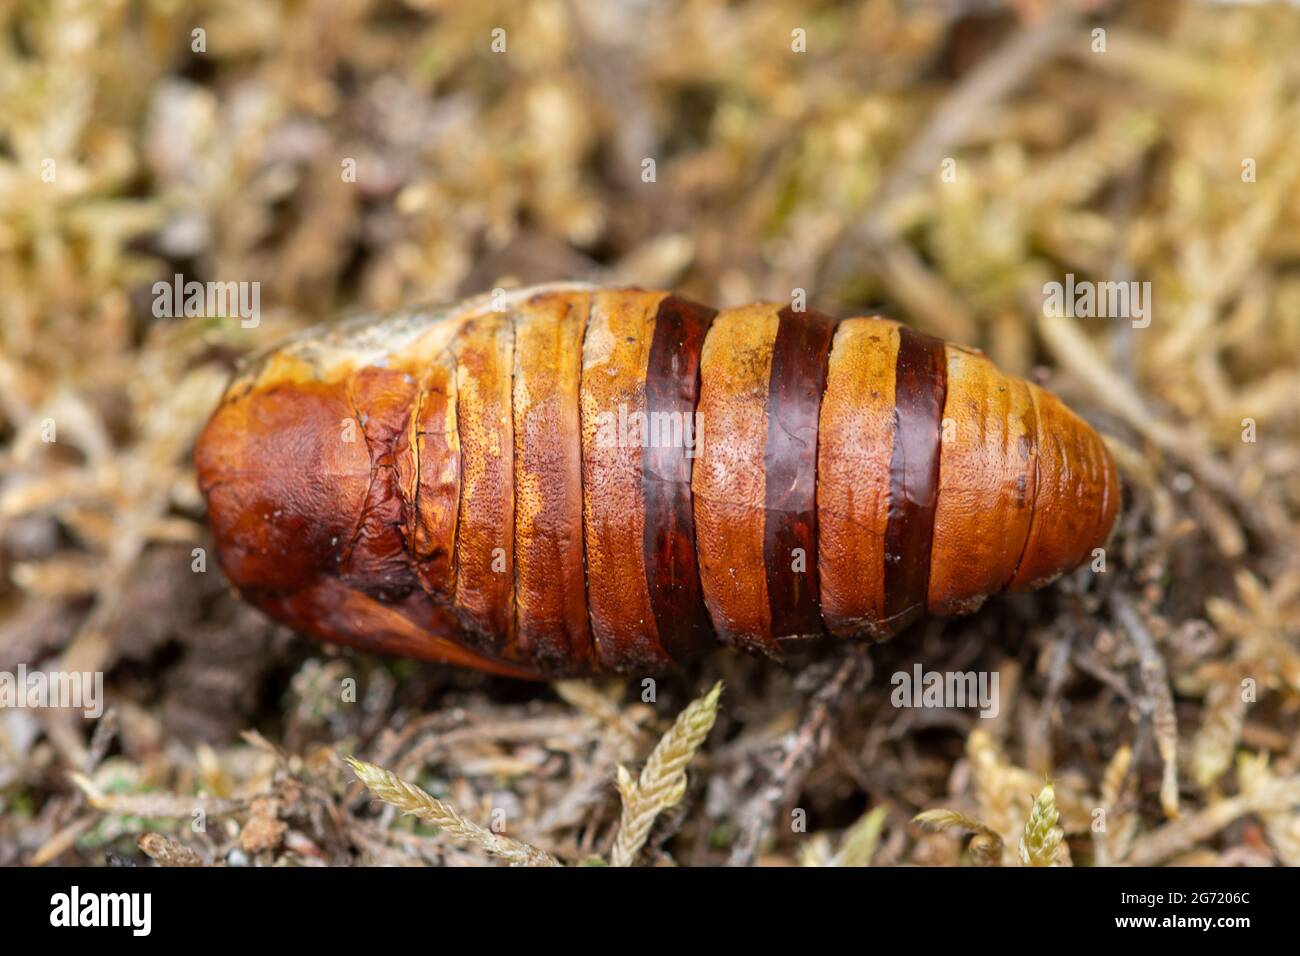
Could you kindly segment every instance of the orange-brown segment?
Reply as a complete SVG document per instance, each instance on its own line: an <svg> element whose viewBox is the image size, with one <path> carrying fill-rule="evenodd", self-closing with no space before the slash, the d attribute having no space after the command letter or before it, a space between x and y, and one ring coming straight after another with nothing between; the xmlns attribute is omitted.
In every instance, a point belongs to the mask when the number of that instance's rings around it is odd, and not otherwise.
<svg viewBox="0 0 1300 956"><path fill-rule="evenodd" d="M456 409L462 473L455 553L456 574L454 608L472 643L509 654L514 617L514 449L512 408L513 324L509 313L485 312L467 322L454 344L457 361Z"/></svg>
<svg viewBox="0 0 1300 956"><path fill-rule="evenodd" d="M1099 436L1051 393L1029 384L1037 422L1037 476L1035 505L1027 542L1009 587L1015 591L1039 587L1080 564L1093 549L1103 544L1111 526L1118 502L1118 484L1110 457Z"/></svg>
<svg viewBox="0 0 1300 956"><path fill-rule="evenodd" d="M645 511L642 491L644 447L648 431L646 384L647 364L653 338L656 310L665 293L632 290L597 293L593 298L583 350L581 409L584 522L589 603L596 652L602 665L612 669L635 668L661 669L673 663L660 645L647 586L644 539Z"/></svg>
<svg viewBox="0 0 1300 956"><path fill-rule="evenodd" d="M456 412L456 368L454 355L444 353L421 372L411 417L408 443L412 451L401 471L409 513L407 532L408 545L415 571L425 589L434 595L452 597L455 587L455 544L460 498L460 450Z"/></svg>
<svg viewBox="0 0 1300 956"><path fill-rule="evenodd" d="M874 318L853 318L840 323L833 341L819 423L817 513L820 588L823 616L827 627L835 636L884 638L890 633L882 624L884 613L884 541L889 512L890 472L894 426L894 372L898 346L898 323Z"/></svg>
<svg viewBox="0 0 1300 956"><path fill-rule="evenodd" d="M582 440L579 400L583 339L592 296L587 292L542 293L519 303L515 313L516 333L513 398L515 477L515 589L517 636L522 654L540 667L586 670L593 655L586 601L583 544Z"/></svg>
<svg viewBox="0 0 1300 956"><path fill-rule="evenodd" d="M939 486L932 546L928 594L928 612L948 616L975 611L987 595L1003 590L1012 577L1028 536L1036 486L1036 418L1026 382L1005 375L980 353L949 345L947 349L947 396L943 414Z"/></svg>
<svg viewBox="0 0 1300 956"><path fill-rule="evenodd" d="M410 562L405 529L411 516L404 492L409 490L409 482L403 487L402 472L410 473L411 454L409 425L416 388L414 377L390 367L369 366L358 369L347 384L350 404L356 419L356 429L345 429L341 441L362 443L367 448L372 477L354 529L341 543L338 562L338 576L346 584L373 597L392 600L403 597L418 584Z"/></svg>
<svg viewBox="0 0 1300 956"><path fill-rule="evenodd" d="M764 464L767 424L766 411L773 346L778 328L780 304L764 303L723 311L715 317L704 344L701 361L701 387L698 411L702 435L693 469L694 512L701 579L706 602L719 639L749 649L781 656L772 635L764 559L766 486Z"/></svg>

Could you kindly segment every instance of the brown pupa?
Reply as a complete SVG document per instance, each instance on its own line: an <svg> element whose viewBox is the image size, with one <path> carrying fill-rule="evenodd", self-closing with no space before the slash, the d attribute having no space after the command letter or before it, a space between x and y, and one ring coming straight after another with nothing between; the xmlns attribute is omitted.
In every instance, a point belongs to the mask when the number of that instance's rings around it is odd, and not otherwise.
<svg viewBox="0 0 1300 956"><path fill-rule="evenodd" d="M838 320L770 302L717 311L665 292L558 284L487 295L444 309L412 310L305 334L259 359L235 379L199 440L195 456L223 570L243 595L274 618L312 636L369 650L451 663L518 677L661 671L683 663L721 642L780 658L790 641L826 634L880 640L923 614L969 614L992 592L1037 588L1084 561L1107 539L1121 498L1115 467L1100 437L1048 391L999 371L981 354L873 316Z"/></svg>

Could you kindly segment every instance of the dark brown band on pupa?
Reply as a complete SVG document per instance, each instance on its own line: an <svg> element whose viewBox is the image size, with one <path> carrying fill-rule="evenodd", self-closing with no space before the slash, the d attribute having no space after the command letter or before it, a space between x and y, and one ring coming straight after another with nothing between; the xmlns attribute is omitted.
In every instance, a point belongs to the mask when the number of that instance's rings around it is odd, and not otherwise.
<svg viewBox="0 0 1300 956"><path fill-rule="evenodd" d="M705 336L716 311L673 295L662 299L656 315L645 380L647 427L643 457L644 540L647 586L660 646L678 663L685 663L717 643L703 596L697 556L691 485L692 464L703 436L694 419L700 390L700 359Z"/></svg>
<svg viewBox="0 0 1300 956"><path fill-rule="evenodd" d="M829 355L836 322L819 313L782 308L773 347L767 404L767 431L764 460L766 478L765 495L764 558L772 637L779 638L823 634L817 564L816 519L816 475L819 414L827 377Z"/></svg>
<svg viewBox="0 0 1300 956"><path fill-rule="evenodd" d="M945 349L943 341L901 326L895 373L895 432L890 469L890 498L885 540L885 625L895 633L923 613L927 600L931 551L937 497L943 412L947 390Z"/></svg>

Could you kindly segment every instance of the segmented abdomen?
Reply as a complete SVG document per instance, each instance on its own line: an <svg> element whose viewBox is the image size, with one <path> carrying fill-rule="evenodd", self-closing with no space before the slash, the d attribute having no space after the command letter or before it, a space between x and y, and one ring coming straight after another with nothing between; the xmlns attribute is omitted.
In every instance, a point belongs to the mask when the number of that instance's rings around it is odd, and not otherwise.
<svg viewBox="0 0 1300 956"><path fill-rule="evenodd" d="M966 614L998 590L1033 588L1078 564L1106 539L1120 499L1115 469L1099 437L1047 391L1000 372L978 352L947 344L878 317L841 320L768 302L719 312L667 293L565 285L484 297L441 312L416 311L303 337L272 353L234 382L201 438L195 454L223 569L242 592L274 617L309 634L372 649L524 676L663 670L699 655L720 641L779 657L786 642L820 634L881 639L923 613Z"/></svg>

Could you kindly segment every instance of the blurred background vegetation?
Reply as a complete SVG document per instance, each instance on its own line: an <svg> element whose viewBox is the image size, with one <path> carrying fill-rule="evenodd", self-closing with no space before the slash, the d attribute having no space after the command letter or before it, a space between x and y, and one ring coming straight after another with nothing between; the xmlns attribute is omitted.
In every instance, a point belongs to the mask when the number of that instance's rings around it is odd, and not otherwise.
<svg viewBox="0 0 1300 956"><path fill-rule="evenodd" d="M716 729L693 763L689 797L655 825L645 860L676 863L827 862L868 807L875 864L1011 861L1035 796L1052 779L1067 856L1077 862L1300 863L1300 565L1300 10L1257 4L864 0L860 3L434 0L15 0L0 7L0 670L42 666L106 672L112 713L94 726L57 712L0 711L0 863L170 859L156 841L175 841L204 862L482 862L482 855L371 805L339 758L357 752L446 798L475 820L504 807L511 833L569 861L609 850L619 810L613 766L643 761L656 735L717 676L728 681ZM191 549L208 545L188 452L238 356L338 313L449 299L502 284L564 278L672 288L720 307L807 289L811 306L837 314L877 310L986 351L1005 369L1048 383L1107 436L1124 472L1127 499L1106 575L1080 574L1044 593L996 601L970 621L929 623L872 652L827 647L800 672L726 653L663 682L653 707L619 684L532 686L346 654L293 639L230 596L216 571L191 572ZM890 708L888 675L921 660L929 670L997 669L1003 678L1000 716ZM261 283L262 324L154 318L151 286L173 277ZM1152 283L1152 324L1044 315L1042 284L1065 277ZM932 833L908 821L935 807L960 811ZM1001 839L1002 853L962 839L977 824ZM339 703L339 681L357 679L359 704ZM212 812L205 833L188 826L195 805Z"/></svg>

